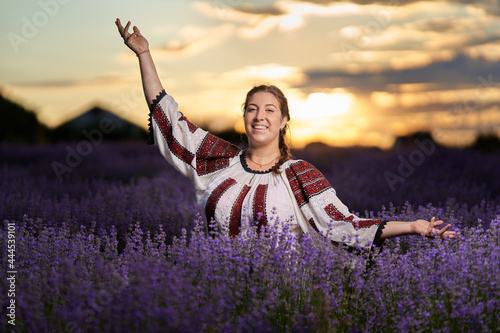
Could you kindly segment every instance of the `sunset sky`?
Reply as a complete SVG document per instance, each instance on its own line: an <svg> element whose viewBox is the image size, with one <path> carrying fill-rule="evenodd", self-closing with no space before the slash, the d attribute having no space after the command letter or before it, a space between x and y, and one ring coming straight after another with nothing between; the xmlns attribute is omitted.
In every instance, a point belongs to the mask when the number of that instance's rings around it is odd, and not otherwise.
<svg viewBox="0 0 500 333"><path fill-rule="evenodd" d="M465 0L407 1L337 1L315 0L250 1L236 0L182 1L164 0L136 1L56 0L22 1L7 0L0 3L0 25L1 31L0 92L37 113L40 121L52 128L96 105L106 108L146 128L148 109L142 93L137 57L124 45L114 23L117 17L138 26L150 43L151 52L166 91L176 99L185 115L202 127L215 131L231 127L242 128L241 107L246 92L256 84L267 83L278 85L288 97L292 116L291 135L293 146L298 148L309 142L320 141L339 146L370 145L386 148L392 147L396 136L419 131L432 131L435 140L448 145L462 146L472 143L480 133L500 135L500 4L499 0L469 1Z"/></svg>

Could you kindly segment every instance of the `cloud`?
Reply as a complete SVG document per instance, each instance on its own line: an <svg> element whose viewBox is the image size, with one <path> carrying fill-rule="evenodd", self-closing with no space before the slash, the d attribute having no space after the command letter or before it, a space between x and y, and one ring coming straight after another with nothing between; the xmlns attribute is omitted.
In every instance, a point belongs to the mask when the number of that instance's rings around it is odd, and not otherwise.
<svg viewBox="0 0 500 333"><path fill-rule="evenodd" d="M254 4L250 3L243 3L242 5L238 7L234 7L235 11L247 14L255 15L272 16L278 16L287 14L283 7L278 6L276 3L270 6L264 7L256 7Z"/></svg>
<svg viewBox="0 0 500 333"><path fill-rule="evenodd" d="M420 2L423 0L409 0L401 1L395 0L383 1L361 0L348 0L347 3L351 3L359 5L394 5L396 6L405 5L416 2ZM333 4L338 3L338 1L332 0L294 0L297 2L312 4L325 6L329 6Z"/></svg>
<svg viewBox="0 0 500 333"><path fill-rule="evenodd" d="M225 81L232 82L237 82L257 84L269 82L273 84L288 86L303 83L306 77L300 68L296 67L279 65L280 64L266 64L255 66L249 66L222 74L222 76Z"/></svg>
<svg viewBox="0 0 500 333"><path fill-rule="evenodd" d="M497 27L499 21L490 19L482 13L459 17L436 16L427 9L420 8L419 15L428 17L412 20L408 16L410 12L400 11L398 16L387 19L383 22L375 18L361 24L346 26L340 29L339 34L342 40L360 49L366 50L414 48L421 49L421 42L432 41L437 42L438 38L445 45L450 39L459 38L464 41L457 46L475 45L496 40L500 37ZM442 10L446 12L447 7Z"/></svg>
<svg viewBox="0 0 500 333"><path fill-rule="evenodd" d="M280 25L280 21L288 14L285 9L280 7L276 4L274 6L257 9L255 6L247 4L237 7L217 7L215 4L207 2L196 2L192 5L194 9L206 16L214 19L227 21L239 24L238 33L240 37L248 39L254 39L263 37Z"/></svg>
<svg viewBox="0 0 500 333"><path fill-rule="evenodd" d="M442 17L433 17L429 18L421 19L411 22L408 26L417 30L427 32L427 31L441 33L445 33L456 30L458 28L463 27L463 20L458 18Z"/></svg>
<svg viewBox="0 0 500 333"><path fill-rule="evenodd" d="M201 53L206 50L218 46L230 38L235 33L235 28L233 24L227 23L216 27L204 28L193 26L187 26L182 28L179 33L183 40L173 40L163 45L157 46L152 48L158 56L169 57L189 57Z"/></svg>
<svg viewBox="0 0 500 333"><path fill-rule="evenodd" d="M451 59L443 61L432 62L420 68L409 68L398 70L388 68L381 71L375 75L369 72L349 73L348 71L339 69L331 70L315 70L305 71L308 77L307 86L330 87L345 87L360 92L368 93L372 91L379 91L390 85L396 85L412 83L417 84L431 84L438 89L451 89L463 87L475 87L480 84L479 77L491 77L490 86L500 86L500 63L495 63L489 62L482 58L470 58L463 54L458 54Z"/></svg>
<svg viewBox="0 0 500 333"><path fill-rule="evenodd" d="M471 58L494 62L500 60L500 48L497 44L500 39L500 33L498 29L498 20L488 16L483 12L477 11L471 12L453 7L448 4L441 2L430 7L425 2L398 10L392 16L367 18L365 22L354 24L340 28L338 34L333 36L337 44L337 50L329 55L331 66L337 69L343 66L350 74L363 73L373 74L393 70L400 70L423 68L435 62L447 62L459 54L464 54Z"/></svg>
<svg viewBox="0 0 500 333"><path fill-rule="evenodd" d="M154 51L155 59L162 60L178 59L191 57L200 54L207 50L212 49L224 43L234 35L235 31L235 26L231 22L212 27L202 27L194 25L188 25L178 29L179 39L173 39L162 45L149 46L153 53ZM124 63L135 63L137 58L129 49L120 53L117 58L118 61Z"/></svg>
<svg viewBox="0 0 500 333"><path fill-rule="evenodd" d="M18 87L29 88L55 88L76 87L80 86L111 85L123 83L123 77L120 75L115 75L111 74L107 76L101 76L88 79L72 80L57 80L35 81L25 82L16 84L14 85Z"/></svg>
<svg viewBox="0 0 500 333"><path fill-rule="evenodd" d="M348 0L344 2L354 3L360 5L368 5L372 4L387 5L407 5L418 2L425 2L422 0L375 0ZM489 6L494 5L494 0L439 0L431 2L441 2L463 4L468 4L482 6ZM310 3L322 5L330 5L334 3L338 3L338 0L294 0L297 2Z"/></svg>
<svg viewBox="0 0 500 333"><path fill-rule="evenodd" d="M241 7L223 6L217 6L215 3L197 1L192 4L193 9L205 16L213 19L227 21L250 24L256 22L265 17L276 16L283 14L274 7L272 9L262 10L253 10L246 6Z"/></svg>
<svg viewBox="0 0 500 333"><path fill-rule="evenodd" d="M222 73L197 73L193 80L197 82L200 86L200 90L209 89L216 89L224 92L231 91L235 89L241 89L245 92L255 85L264 84L273 84L285 88L303 84L308 76L298 67L290 66L286 66L276 63L268 63L259 65L249 66L227 71ZM240 94L239 98L245 94Z"/></svg>
<svg viewBox="0 0 500 333"><path fill-rule="evenodd" d="M482 11L489 16L500 16L500 8L497 1L493 0L439 0L433 1L411 0L388 0L384 1L362 0L348 0L347 3L350 3L364 6L369 5L392 6L402 7L420 3L433 7L438 3L449 4L453 5L454 4L462 5L467 8L470 8L471 10L478 9ZM297 2L325 6L330 6L339 2L334 0L294 0Z"/></svg>
<svg viewBox="0 0 500 333"><path fill-rule="evenodd" d="M355 5L346 3L335 3L327 7L309 3L302 3L295 1L277 1L272 6L264 7L258 7L249 3L245 3L240 6L218 6L212 3L206 2L194 2L193 8L204 15L214 19L233 22L239 24L238 34L243 38L248 39L262 38L277 29L284 31L291 31L305 26L305 18L313 16L330 17L344 15L351 13L356 12L357 8Z"/></svg>
<svg viewBox="0 0 500 333"><path fill-rule="evenodd" d="M498 42L491 42L483 44L479 45L476 45L465 48L464 52L471 58L476 59L484 59L489 62L500 62L500 46Z"/></svg>

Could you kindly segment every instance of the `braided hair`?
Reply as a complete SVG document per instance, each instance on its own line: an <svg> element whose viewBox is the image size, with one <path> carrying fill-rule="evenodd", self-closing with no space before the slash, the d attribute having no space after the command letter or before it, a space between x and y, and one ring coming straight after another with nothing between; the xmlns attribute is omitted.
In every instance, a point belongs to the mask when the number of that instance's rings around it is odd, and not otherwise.
<svg viewBox="0 0 500 333"><path fill-rule="evenodd" d="M261 92L267 92L273 94L275 98L279 101L280 105L281 116L282 118L287 117L287 124L285 124L284 128L280 130L279 141L279 145L280 157L278 163L274 165L273 170L274 174L279 174L281 165L286 161L292 158L292 155L289 148L285 138L288 128L288 122L290 119L290 114L287 99L281 90L277 87L273 85L260 85L254 87L247 93L245 101L242 107L244 113L247 109L250 98L256 93Z"/></svg>

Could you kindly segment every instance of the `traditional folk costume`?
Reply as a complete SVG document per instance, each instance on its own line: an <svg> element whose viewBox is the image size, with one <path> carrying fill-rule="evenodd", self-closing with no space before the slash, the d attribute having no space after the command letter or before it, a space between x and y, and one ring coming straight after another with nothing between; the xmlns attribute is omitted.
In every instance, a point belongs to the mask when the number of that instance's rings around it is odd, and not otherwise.
<svg viewBox="0 0 500 333"><path fill-rule="evenodd" d="M236 236L240 231L243 221L249 221L260 227L269 225L278 219L288 224L290 231L299 234L309 232L313 229L323 234L334 242L370 249L373 244L378 244L380 235L386 220L360 218L350 213L348 209L338 198L335 191L319 170L304 160L288 160L281 165L281 174L275 174L272 170L264 171L253 171L246 165L245 151L203 130L190 122L178 109L178 105L173 98L162 91L150 107L150 143L158 146L163 157L180 172L191 179L194 184L198 203L205 214L207 221L213 221L230 236Z"/></svg>

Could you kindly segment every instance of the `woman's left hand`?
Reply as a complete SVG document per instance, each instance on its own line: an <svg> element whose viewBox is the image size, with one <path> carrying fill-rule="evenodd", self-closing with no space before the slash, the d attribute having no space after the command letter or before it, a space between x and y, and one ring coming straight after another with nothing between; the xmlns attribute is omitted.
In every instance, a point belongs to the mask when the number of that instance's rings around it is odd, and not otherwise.
<svg viewBox="0 0 500 333"><path fill-rule="evenodd" d="M437 220L433 217L430 222L425 220L417 220L412 223L412 229L414 234L419 234L429 238L439 237L442 238L456 238L456 232L447 230L451 227L451 224L447 224L447 225L440 229L434 228L445 223L441 220Z"/></svg>
<svg viewBox="0 0 500 333"><path fill-rule="evenodd" d="M118 28L118 30L126 45L133 51L137 54L149 51L149 44L145 37L141 33L139 29L135 25L133 28L133 32L131 33L128 31L131 24L129 20L124 28L122 25L120 19L117 18L115 22Z"/></svg>

